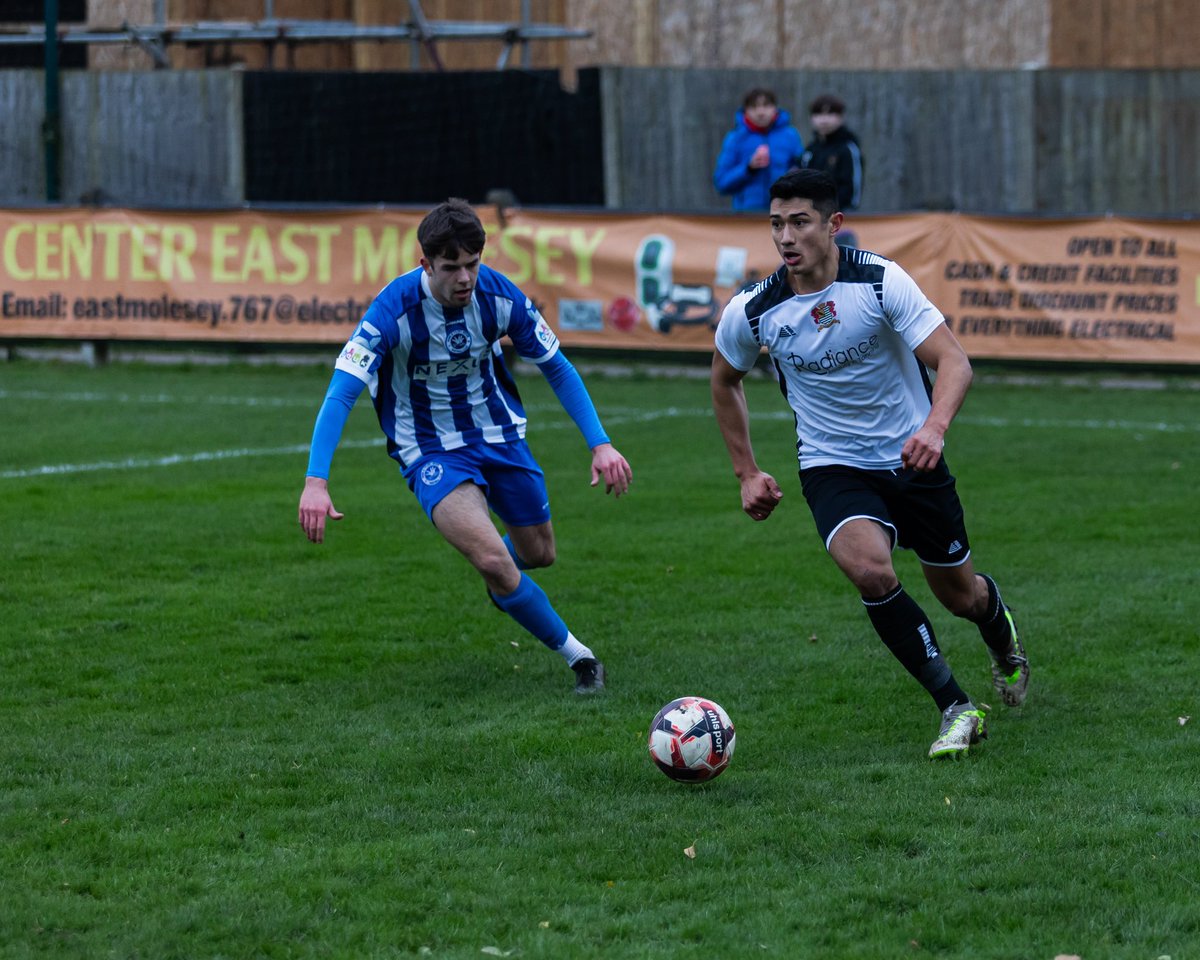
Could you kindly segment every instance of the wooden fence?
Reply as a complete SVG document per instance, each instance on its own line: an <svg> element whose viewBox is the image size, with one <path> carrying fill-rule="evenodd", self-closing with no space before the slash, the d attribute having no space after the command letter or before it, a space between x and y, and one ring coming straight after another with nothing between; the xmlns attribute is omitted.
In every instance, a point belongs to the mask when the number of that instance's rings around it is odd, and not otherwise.
<svg viewBox="0 0 1200 960"><path fill-rule="evenodd" d="M1200 212L1200 70L803 71L604 67L598 84L604 147L603 192L606 206L615 209L712 212L730 208L711 186L712 166L745 88L772 85L806 137L807 103L819 92L836 91L848 104L847 123L861 139L866 165L863 213L948 209L970 212L1080 215L1111 212L1132 216L1191 216ZM246 200L242 72L213 71L73 72L64 73L62 195L66 203L95 201L124 206L228 206ZM41 134L44 88L40 71L0 70L0 206L39 204L45 183ZM487 168L496 149L521 150L520 141L454 153L454 163ZM370 149L371 130L364 129L354 149ZM403 123L403 116L381 112L378 123ZM536 166L544 152L529 144L528 163ZM319 163L320 158L294 157L293 164ZM429 131L412 130L414 145ZM347 144L329 142L329 149L348 149Z"/></svg>
<svg viewBox="0 0 1200 960"><path fill-rule="evenodd" d="M603 71L607 201L612 207L711 210L729 207L729 202L715 196L711 183L712 165L746 88L772 86L807 141L808 103L820 92L836 92L847 104L847 125L859 136L865 160L864 212L953 209L969 212L1083 214L1114 212L1130 215L1174 216L1200 214L1200 71L774 71L623 68Z"/></svg>

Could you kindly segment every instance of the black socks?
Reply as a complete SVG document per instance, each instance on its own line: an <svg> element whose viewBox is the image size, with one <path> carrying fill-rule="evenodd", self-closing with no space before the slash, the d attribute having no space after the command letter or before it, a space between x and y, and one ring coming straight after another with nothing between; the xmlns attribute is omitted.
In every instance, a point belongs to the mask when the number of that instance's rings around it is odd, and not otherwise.
<svg viewBox="0 0 1200 960"><path fill-rule="evenodd" d="M910 674L932 695L940 712L954 704L969 702L969 698L957 684L948 665L940 654L932 626L920 606L899 586L881 598L861 598L876 631L884 643Z"/></svg>
<svg viewBox="0 0 1200 960"><path fill-rule="evenodd" d="M993 579L988 574L979 574L987 586L988 592L988 607L982 619L975 621L985 643L998 657L1003 657L1012 652L1012 637L1010 627L998 588Z"/></svg>

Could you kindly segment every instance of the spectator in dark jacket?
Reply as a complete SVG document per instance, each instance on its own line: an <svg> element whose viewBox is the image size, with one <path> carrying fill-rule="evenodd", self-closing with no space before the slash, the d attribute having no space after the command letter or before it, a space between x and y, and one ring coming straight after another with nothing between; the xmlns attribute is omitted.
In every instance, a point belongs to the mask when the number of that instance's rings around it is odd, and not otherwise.
<svg viewBox="0 0 1200 960"><path fill-rule="evenodd" d="M719 193L733 196L733 210L768 210L770 205L769 188L776 179L799 164L803 146L800 134L791 124L789 114L779 109L775 92L758 86L745 94L742 108L735 116L734 128L726 135L714 172L713 183Z"/></svg>
<svg viewBox="0 0 1200 960"><path fill-rule="evenodd" d="M844 213L857 209L860 205L863 180L863 160L857 137L844 125L845 105L842 100L831 94L823 94L814 99L810 107L813 136L802 156L800 166L825 171L832 176L837 186L839 210Z"/></svg>

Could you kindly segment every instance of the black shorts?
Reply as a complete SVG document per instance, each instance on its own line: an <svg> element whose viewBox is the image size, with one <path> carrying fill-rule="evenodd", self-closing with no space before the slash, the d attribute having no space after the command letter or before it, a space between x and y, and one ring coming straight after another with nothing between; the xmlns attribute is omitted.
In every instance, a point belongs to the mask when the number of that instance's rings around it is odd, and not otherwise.
<svg viewBox="0 0 1200 960"><path fill-rule="evenodd" d="M962 507L956 491L955 482L943 458L931 472L919 472L909 469L887 470L868 470L836 465L802 469L799 474L803 491L826 549L839 528L852 519L865 518L873 520L889 532L893 548L912 549L923 564L935 566L959 566L969 558L970 550Z"/></svg>

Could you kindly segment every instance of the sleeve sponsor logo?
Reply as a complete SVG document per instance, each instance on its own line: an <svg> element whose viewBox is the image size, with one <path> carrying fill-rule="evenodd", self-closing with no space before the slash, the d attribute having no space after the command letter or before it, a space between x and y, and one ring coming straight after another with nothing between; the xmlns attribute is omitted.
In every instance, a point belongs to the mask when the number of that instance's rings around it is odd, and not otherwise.
<svg viewBox="0 0 1200 960"><path fill-rule="evenodd" d="M350 340L345 346L338 357L337 366L341 369L353 371L358 370L365 371L369 369L376 359L376 355L364 345Z"/></svg>
<svg viewBox="0 0 1200 960"><path fill-rule="evenodd" d="M535 313L536 319L535 333L539 341L543 346L549 350L555 346L557 342L557 338L553 331L542 317Z"/></svg>

